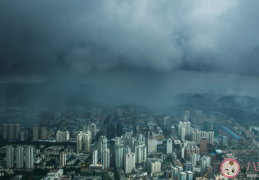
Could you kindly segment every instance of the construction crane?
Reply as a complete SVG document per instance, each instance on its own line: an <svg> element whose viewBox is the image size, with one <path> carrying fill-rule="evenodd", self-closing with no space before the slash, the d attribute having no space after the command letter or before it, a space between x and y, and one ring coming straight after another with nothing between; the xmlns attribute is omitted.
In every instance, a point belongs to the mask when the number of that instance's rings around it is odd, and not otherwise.
<svg viewBox="0 0 259 180"><path fill-rule="evenodd" d="M203 177L204 178L205 177L206 179L208 174L212 169L213 167L211 166L208 170Z"/></svg>
<svg viewBox="0 0 259 180"><path fill-rule="evenodd" d="M91 163L92 163L92 161L81 165L81 173L83 168L84 170L85 168L85 166Z"/></svg>

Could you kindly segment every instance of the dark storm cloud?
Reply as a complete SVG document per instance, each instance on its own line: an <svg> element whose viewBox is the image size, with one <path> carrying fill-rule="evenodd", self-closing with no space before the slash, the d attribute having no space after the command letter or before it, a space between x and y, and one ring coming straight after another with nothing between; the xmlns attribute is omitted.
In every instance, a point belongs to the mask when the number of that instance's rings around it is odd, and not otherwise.
<svg viewBox="0 0 259 180"><path fill-rule="evenodd" d="M131 69L147 69L155 71L172 71L177 70L211 72L217 72L258 75L259 59L259 30L258 26L259 10L258 12L259 2L255 0L247 2L239 0L229 1L207 1L203 0L189 1L171 1L167 0L157 1L144 0L140 1L122 1L113 0L109 1L0 1L0 74L4 76L19 75L28 76L32 75L47 76L70 74L83 74L95 70L101 71Z"/></svg>

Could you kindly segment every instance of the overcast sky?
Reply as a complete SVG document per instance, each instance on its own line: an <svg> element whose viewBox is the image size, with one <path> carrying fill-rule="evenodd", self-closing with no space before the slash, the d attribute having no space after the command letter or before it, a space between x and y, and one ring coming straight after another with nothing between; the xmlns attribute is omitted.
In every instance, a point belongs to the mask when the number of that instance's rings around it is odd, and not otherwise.
<svg viewBox="0 0 259 180"><path fill-rule="evenodd" d="M173 92L187 92L192 90L221 88L228 89L257 90L259 83L259 0L253 0L248 1L236 0L227 1L223 0L212 1L202 0L140 0L122 1L118 0L96 1L69 1L65 0L55 1L44 0L40 1L0 1L0 82L18 81L25 82L38 82L52 77L70 79L102 85L112 92L116 89L123 91L129 90L133 94L141 89L145 91L162 86L164 90L158 89L160 93Z"/></svg>

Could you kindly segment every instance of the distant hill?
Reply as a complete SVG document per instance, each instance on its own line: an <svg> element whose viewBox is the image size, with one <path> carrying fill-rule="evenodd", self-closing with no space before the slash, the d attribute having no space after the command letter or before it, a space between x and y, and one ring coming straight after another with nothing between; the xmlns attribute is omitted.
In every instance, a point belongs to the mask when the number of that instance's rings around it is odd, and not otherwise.
<svg viewBox="0 0 259 180"><path fill-rule="evenodd" d="M197 94L195 94L191 96L189 97L191 98L202 99L206 98L202 95L200 94L195 93Z"/></svg>
<svg viewBox="0 0 259 180"><path fill-rule="evenodd" d="M223 96L218 99L218 101L232 101L232 103L235 99L235 98L239 97L234 95L230 95L228 96Z"/></svg>

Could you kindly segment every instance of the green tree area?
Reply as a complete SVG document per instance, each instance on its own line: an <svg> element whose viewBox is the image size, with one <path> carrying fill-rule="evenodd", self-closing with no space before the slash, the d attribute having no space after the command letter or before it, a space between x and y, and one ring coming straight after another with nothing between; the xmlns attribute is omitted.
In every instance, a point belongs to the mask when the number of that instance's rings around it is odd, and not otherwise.
<svg viewBox="0 0 259 180"><path fill-rule="evenodd" d="M46 169L35 169L34 171L34 175L45 175L51 170L44 168Z"/></svg>
<svg viewBox="0 0 259 180"><path fill-rule="evenodd" d="M45 166L51 166L56 165L55 159L51 159L49 162L48 160Z"/></svg>
<svg viewBox="0 0 259 180"><path fill-rule="evenodd" d="M67 172L74 171L76 171L74 172L79 174L81 172L81 168L73 168L71 167L67 168L69 167L64 167L63 169L63 173L66 174L67 174Z"/></svg>

